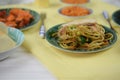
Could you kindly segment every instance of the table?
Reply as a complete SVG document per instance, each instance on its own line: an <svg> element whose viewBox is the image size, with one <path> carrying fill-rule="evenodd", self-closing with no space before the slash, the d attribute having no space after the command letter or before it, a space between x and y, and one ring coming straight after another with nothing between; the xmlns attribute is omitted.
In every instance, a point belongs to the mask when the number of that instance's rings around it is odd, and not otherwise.
<svg viewBox="0 0 120 80"><path fill-rule="evenodd" d="M54 76L42 65L43 64L39 62L33 55L26 51L23 47L20 47L18 48L12 52L13 54L7 58L7 59L0 62L0 80L56 80L55 76ZM112 4L117 5L115 6L120 6L119 3L120 5L120 0L115 0L117 1L111 0L104 0L104 1L109 3Z"/></svg>
<svg viewBox="0 0 120 80"><path fill-rule="evenodd" d="M38 61L35 57L28 52L22 47L20 47L18 48L12 52L10 53L14 53L12 55L7 58L7 59L0 62L0 80L55 80L54 76Z"/></svg>

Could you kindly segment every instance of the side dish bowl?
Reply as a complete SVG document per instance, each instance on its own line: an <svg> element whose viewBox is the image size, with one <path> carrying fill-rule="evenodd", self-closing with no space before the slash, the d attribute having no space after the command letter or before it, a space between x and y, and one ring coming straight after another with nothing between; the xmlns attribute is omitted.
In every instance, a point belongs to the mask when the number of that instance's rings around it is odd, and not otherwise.
<svg viewBox="0 0 120 80"><path fill-rule="evenodd" d="M61 3L69 5L84 5L89 3L91 1L89 0L60 0Z"/></svg>
<svg viewBox="0 0 120 80"><path fill-rule="evenodd" d="M120 10L115 11L112 15L112 18L115 23L119 25L120 25Z"/></svg>
<svg viewBox="0 0 120 80"><path fill-rule="evenodd" d="M21 30L25 30L30 28L34 26L34 24L35 24L40 20L40 16L39 13L38 13L35 11L30 9L24 8L4 8L0 9L0 22L2 22L8 25L9 26L14 27Z"/></svg>
<svg viewBox="0 0 120 80"><path fill-rule="evenodd" d="M66 6L64 7L63 7L59 9L58 8L58 12L62 17L66 18L64 17L74 19L78 18L82 18L90 16L93 12L93 10L89 8L78 6Z"/></svg>
<svg viewBox="0 0 120 80"><path fill-rule="evenodd" d="M13 41L15 44L15 46L11 46L11 44L10 44L8 49L2 50L0 49L1 50L0 53L0 60L1 60L9 56L10 54L11 56L10 52L11 54L11 51L16 50L14 49L20 46L21 46L22 42L23 44L24 38L24 34L18 29L6 26L5 24L0 22L0 30L2 31L6 34L7 34L8 37L12 40L13 40ZM0 45L1 49L3 46L5 47L5 45L4 45ZM3 41L3 42L0 42L0 43L4 43L4 42L5 41L1 40L0 41ZM5 37L4 39L6 39Z"/></svg>

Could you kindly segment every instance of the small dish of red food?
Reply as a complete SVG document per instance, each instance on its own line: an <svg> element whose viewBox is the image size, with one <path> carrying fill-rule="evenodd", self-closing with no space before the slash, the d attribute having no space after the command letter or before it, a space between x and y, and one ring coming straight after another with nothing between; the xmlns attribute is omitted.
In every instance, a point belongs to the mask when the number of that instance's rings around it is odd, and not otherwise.
<svg viewBox="0 0 120 80"><path fill-rule="evenodd" d="M60 8L58 11L59 14L65 17L72 18L79 18L87 16L91 14L92 14L93 11L91 11L93 10L85 7L77 6L65 6L67 7Z"/></svg>
<svg viewBox="0 0 120 80"><path fill-rule="evenodd" d="M29 9L17 8L6 8L4 9L0 9L0 22L2 22L6 24L7 26L16 28L21 30L25 30L31 27L32 26L34 26L32 25L38 22L40 17L38 13L34 11Z"/></svg>
<svg viewBox="0 0 120 80"><path fill-rule="evenodd" d="M90 0L59 0L63 3L68 4L85 4L90 2Z"/></svg>

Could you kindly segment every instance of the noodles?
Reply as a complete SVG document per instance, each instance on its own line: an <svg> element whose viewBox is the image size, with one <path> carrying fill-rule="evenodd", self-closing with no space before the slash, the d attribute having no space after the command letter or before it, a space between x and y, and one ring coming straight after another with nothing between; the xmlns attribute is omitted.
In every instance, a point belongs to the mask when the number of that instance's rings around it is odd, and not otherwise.
<svg viewBox="0 0 120 80"><path fill-rule="evenodd" d="M58 30L58 31L55 36L58 38L58 43L62 48L75 50L80 49L91 50L101 48L106 46L110 44L109 42L113 37L114 36L110 33L106 33L104 28L100 25L96 23L87 23L83 24L74 24L63 26L61 26Z"/></svg>

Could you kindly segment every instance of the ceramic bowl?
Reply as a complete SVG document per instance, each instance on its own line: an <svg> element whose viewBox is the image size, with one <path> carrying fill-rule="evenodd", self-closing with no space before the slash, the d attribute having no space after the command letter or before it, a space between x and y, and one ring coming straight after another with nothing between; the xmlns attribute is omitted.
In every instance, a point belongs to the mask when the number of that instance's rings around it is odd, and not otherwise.
<svg viewBox="0 0 120 80"><path fill-rule="evenodd" d="M1 12L5 11L8 16L10 14L10 10L13 9L21 9L30 13L33 17L33 19L28 23L30 24L27 24L19 28L16 29L24 30L28 29L35 26L33 25L35 24L40 20L40 16L39 13L38 13L35 11L30 9L24 8L3 8L1 9L0 10L0 14L1 16ZM14 22L17 23L18 25L18 22ZM24 19L23 22L25 22ZM15 19L17 18L16 16ZM16 10L16 12L17 12L17 11ZM19 13L18 12L18 14L19 14ZM23 15L24 17L24 14ZM20 14L20 16L21 16L21 15ZM25 16L26 16L26 15L25 14ZM3 20L3 22L4 22L4 21Z"/></svg>
<svg viewBox="0 0 120 80"><path fill-rule="evenodd" d="M112 15L112 18L115 23L119 25L120 25L120 10L115 11Z"/></svg>
<svg viewBox="0 0 120 80"><path fill-rule="evenodd" d="M58 9L58 12L63 18L76 19L76 18L85 18L85 17L89 17L93 13L93 10L89 8L83 7L82 6L64 6L64 7ZM81 8L81 9L79 9L79 12L76 12L76 10L74 9L74 10L70 9L70 7L74 7L75 8L76 7L76 8ZM81 12L80 10L82 9L85 9L87 11L87 13L86 12ZM65 14L62 12L62 10L66 11L68 14ZM68 10L66 8L69 8ZM72 14L75 14L75 15L72 15ZM66 10L65 9L66 9ZM74 12L73 12L74 11Z"/></svg>
<svg viewBox="0 0 120 80"><path fill-rule="evenodd" d="M15 44L15 46L5 50L1 51L0 52L0 60L2 60L6 58L10 55L11 55L11 51L15 50L17 47L21 46L21 44L22 44L24 40L24 36L23 32L22 32L18 29L10 27L5 25L4 23L0 22L0 30L5 32L11 40L13 40ZM1 47L5 45L0 45ZM2 42L1 41L1 43L2 43ZM10 46L11 46L11 45L10 44ZM1 50L1 49L0 48L0 50Z"/></svg>
<svg viewBox="0 0 120 80"><path fill-rule="evenodd" d="M71 0L66 1L64 0L60 0L61 3L65 5L85 5L91 2L89 1L91 0L78 0L80 1L74 0L75 1Z"/></svg>

